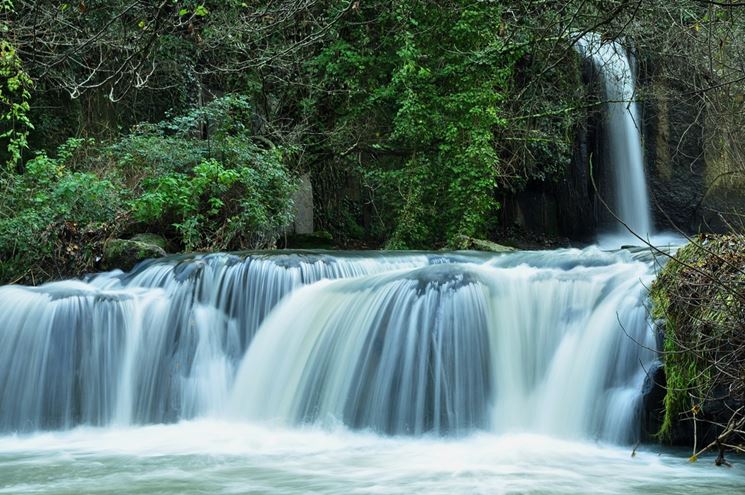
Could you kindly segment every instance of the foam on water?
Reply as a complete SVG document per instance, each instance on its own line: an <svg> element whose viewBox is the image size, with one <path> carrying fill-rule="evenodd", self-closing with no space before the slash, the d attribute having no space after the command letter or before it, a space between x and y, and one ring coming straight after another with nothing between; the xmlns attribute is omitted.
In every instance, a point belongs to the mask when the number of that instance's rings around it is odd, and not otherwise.
<svg viewBox="0 0 745 495"><path fill-rule="evenodd" d="M168 259L147 264L129 274L112 272L81 281L58 282L37 288L0 287L0 493L447 493L737 493L745 480L741 466L725 471L687 463L684 457L642 450L632 459L630 445L639 437L639 410L644 371L655 361L654 339L644 306L646 286L654 276L654 258L644 250L609 252L594 248L494 255L470 253L348 254L215 255Z"/></svg>
<svg viewBox="0 0 745 495"><path fill-rule="evenodd" d="M131 493L195 494L200 493L251 493L284 494L307 493L343 494L356 493L405 494L615 494L642 493L649 494L694 493L700 494L743 493L744 468L739 463L727 470L713 468L708 457L695 464L688 463L685 456L640 449L633 458L630 449L595 443L580 443L531 434L494 435L486 432L456 439L432 437L383 437L367 432L317 428L285 429L253 424L202 420L182 423L118 429L80 428L69 431L6 437L0 443L0 493Z"/></svg>

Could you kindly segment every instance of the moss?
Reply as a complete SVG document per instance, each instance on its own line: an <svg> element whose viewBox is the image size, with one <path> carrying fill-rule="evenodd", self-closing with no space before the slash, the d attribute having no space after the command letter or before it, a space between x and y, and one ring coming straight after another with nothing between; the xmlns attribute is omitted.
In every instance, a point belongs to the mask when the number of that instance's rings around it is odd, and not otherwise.
<svg viewBox="0 0 745 495"><path fill-rule="evenodd" d="M742 313L743 299L735 294L745 281L742 269L745 265L745 238L737 236L700 237L680 250L674 259L662 269L650 292L653 318L665 320L663 354L667 386L664 401L664 417L657 436L662 440L671 440L675 428L681 420L709 412L704 410L715 389L737 390L740 384L717 373L713 364L729 352L743 352L742 348L732 344L742 338ZM741 371L733 370L733 376L743 376ZM733 362L743 362L738 358Z"/></svg>
<svg viewBox="0 0 745 495"><path fill-rule="evenodd" d="M158 247L164 250L164 251L168 251L168 244L167 240L163 237L157 234L149 233L141 233L133 236L130 240L135 241Z"/></svg>
<svg viewBox="0 0 745 495"><path fill-rule="evenodd" d="M135 240L114 239L105 244L103 256L103 265L110 269L119 268L123 270L128 270L141 261L148 259L161 257L166 255L166 252L159 246Z"/></svg>

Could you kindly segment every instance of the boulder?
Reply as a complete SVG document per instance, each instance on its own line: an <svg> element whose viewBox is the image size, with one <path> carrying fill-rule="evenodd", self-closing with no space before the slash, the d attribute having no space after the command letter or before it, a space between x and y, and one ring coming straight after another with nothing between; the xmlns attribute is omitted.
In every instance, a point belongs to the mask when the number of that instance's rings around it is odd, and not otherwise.
<svg viewBox="0 0 745 495"><path fill-rule="evenodd" d="M118 268L125 271L129 270L138 263L147 259L163 257L167 255L165 248L148 241L132 239L114 239L107 242L104 248L102 263L103 267L107 269L113 269Z"/></svg>
<svg viewBox="0 0 745 495"><path fill-rule="evenodd" d="M464 235L459 237L457 246L459 249L484 251L491 252L512 252L517 250L512 247L502 245L491 241L473 238Z"/></svg>
<svg viewBox="0 0 745 495"><path fill-rule="evenodd" d="M152 245L157 246L167 252L169 251L168 242L165 238L157 234L151 233L141 233L133 236L130 240Z"/></svg>

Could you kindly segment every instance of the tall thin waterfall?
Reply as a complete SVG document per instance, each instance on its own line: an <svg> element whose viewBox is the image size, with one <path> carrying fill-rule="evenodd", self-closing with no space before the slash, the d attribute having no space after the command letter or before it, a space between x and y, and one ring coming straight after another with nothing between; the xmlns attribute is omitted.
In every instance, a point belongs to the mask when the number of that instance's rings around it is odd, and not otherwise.
<svg viewBox="0 0 745 495"><path fill-rule="evenodd" d="M258 422L337 424L391 434L463 434L474 430L539 432L565 437L627 442L635 438L644 372L655 358L644 305L644 283L652 279L652 264L623 251L612 253L591 249L488 255L471 253L355 254L216 255L154 262L128 274L113 271L84 281L57 282L36 288L9 286L0 288L0 431L26 431L88 425L161 423L200 417L227 418Z"/></svg>
<svg viewBox="0 0 745 495"><path fill-rule="evenodd" d="M589 33L578 41L577 46L580 52L591 58L603 81L606 100L606 120L604 128L607 154L614 177L615 214L637 234L645 238L652 235L653 231L644 166L638 106L635 100L635 77L629 56L625 48L616 41L604 42L598 33ZM623 233L627 232L625 227L619 225L619 230Z"/></svg>

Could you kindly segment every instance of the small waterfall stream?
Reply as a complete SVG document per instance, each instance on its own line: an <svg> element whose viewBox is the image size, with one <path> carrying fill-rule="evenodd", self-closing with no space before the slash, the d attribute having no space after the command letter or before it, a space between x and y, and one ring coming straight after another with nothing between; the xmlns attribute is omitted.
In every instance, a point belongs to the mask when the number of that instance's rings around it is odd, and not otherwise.
<svg viewBox="0 0 745 495"><path fill-rule="evenodd" d="M339 424L390 434L461 435L475 431L542 433L571 439L599 438L613 442L630 442L637 438L639 403L645 368L654 361L654 342L643 303L652 265L624 251L612 253L589 249L488 255L472 253L342 254L215 255L152 262L129 274L111 272L83 281L56 282L36 288L13 286L0 288L0 428L4 432L68 428L78 425L129 425L163 423L196 418L220 418L289 424Z"/></svg>
<svg viewBox="0 0 745 495"><path fill-rule="evenodd" d="M613 187L615 199L614 212L633 232L645 239L654 234L644 167L640 114L635 99L635 75L627 50L617 41L605 42L599 33L588 33L578 41L577 48L585 56L591 58L602 79L606 101L606 121L604 127L607 155L610 167L613 171L614 181ZM618 231L622 234L627 234L627 228L619 224Z"/></svg>

